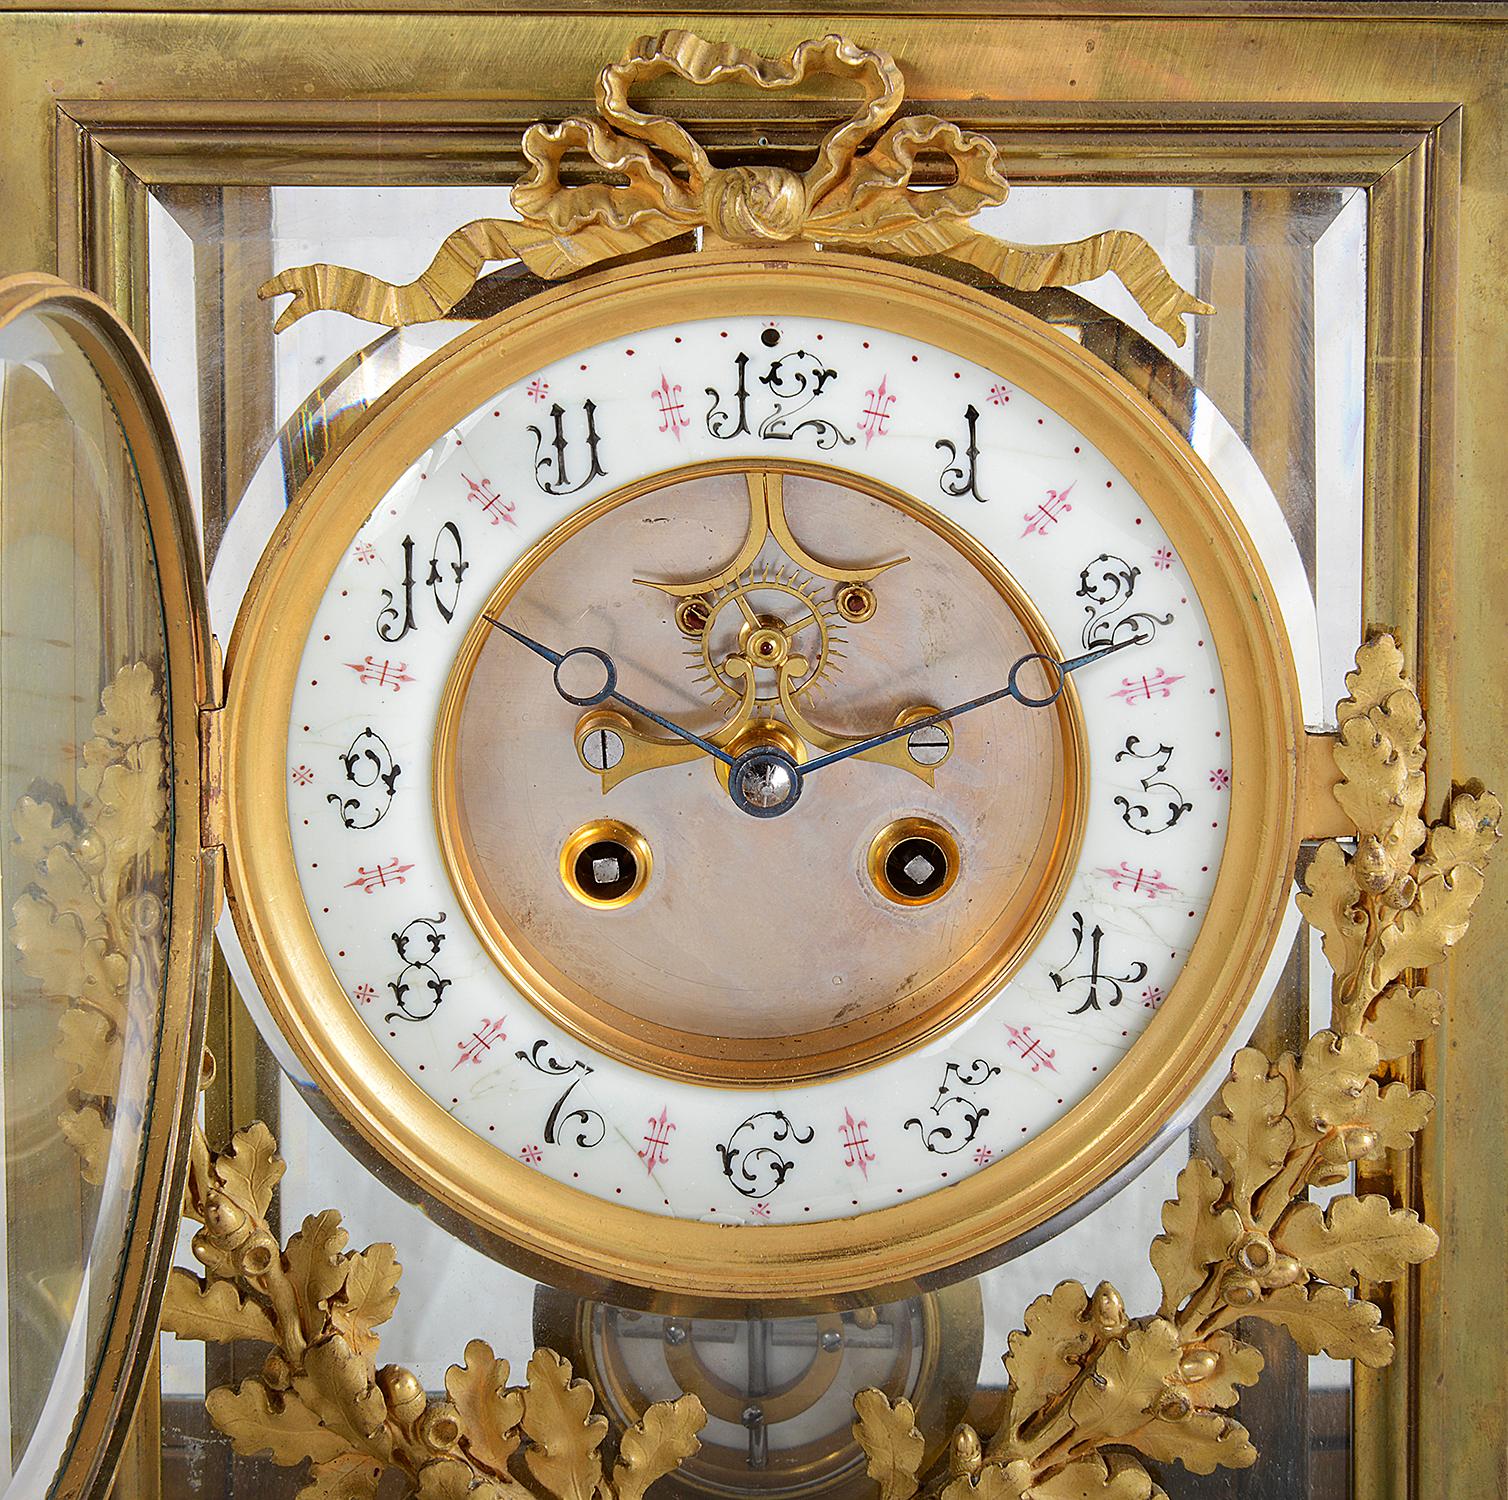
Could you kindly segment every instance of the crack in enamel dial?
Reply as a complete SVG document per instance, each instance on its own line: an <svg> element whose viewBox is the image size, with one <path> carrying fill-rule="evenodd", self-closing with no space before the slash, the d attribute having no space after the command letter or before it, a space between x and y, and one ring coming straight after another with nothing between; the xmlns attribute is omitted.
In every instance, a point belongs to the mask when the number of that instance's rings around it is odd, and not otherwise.
<svg viewBox="0 0 1508 1500"><path fill-rule="evenodd" d="M283 943L311 982L271 959L260 966L323 1082L375 1143L445 1198L547 1259L655 1285L667 1254L687 1285L745 1295L769 1283L847 1285L853 1242L834 1223L902 1214L899 1247L1023 1206L1023 1220L1085 1191L1195 1079L1254 986L1272 936L1287 806L1261 703L1233 727L1226 678L1260 682L1261 581L1163 435L1136 416L1097 447L1099 375L1046 335L915 274L865 269L832 305L832 270L789 270L804 309L664 315L712 271L647 275L644 310L606 314L591 287L563 298L560 324L479 330L473 345L508 372L496 381L464 342L319 480L330 494L274 565L299 579L255 606L302 642L295 661L267 660L288 724L283 772L292 878L279 908L239 913L275 961ZM1226 910L1211 906L1238 831L1244 871ZM1008 354L951 352L986 326ZM780 1225L794 1236L772 1263L753 1245ZM782 798L782 771L801 792L767 818L745 803ZM977 1253L1007 1234L1002 1222L959 1237ZM900 311L874 279L894 278L918 304ZM242 730L243 780L266 774ZM1243 774L1253 778L1249 813L1232 804ZM1075 420L1031 388L1041 377ZM1220 632L1247 654L1220 658Z"/></svg>

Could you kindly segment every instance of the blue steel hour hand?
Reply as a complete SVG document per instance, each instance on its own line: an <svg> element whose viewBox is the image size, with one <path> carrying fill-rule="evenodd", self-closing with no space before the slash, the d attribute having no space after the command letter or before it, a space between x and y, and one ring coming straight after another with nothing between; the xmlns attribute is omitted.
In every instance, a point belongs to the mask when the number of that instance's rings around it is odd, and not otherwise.
<svg viewBox="0 0 1508 1500"><path fill-rule="evenodd" d="M553 665L555 691L567 702L582 707L593 707L611 700L655 724L731 768L735 765L735 758L709 741L636 702L617 690L618 673L614 662L606 652L590 646L576 646L562 653L553 650L498 619L483 615L487 622ZM594 660L602 670L602 686L583 695L569 690L562 673L585 663L587 659Z"/></svg>

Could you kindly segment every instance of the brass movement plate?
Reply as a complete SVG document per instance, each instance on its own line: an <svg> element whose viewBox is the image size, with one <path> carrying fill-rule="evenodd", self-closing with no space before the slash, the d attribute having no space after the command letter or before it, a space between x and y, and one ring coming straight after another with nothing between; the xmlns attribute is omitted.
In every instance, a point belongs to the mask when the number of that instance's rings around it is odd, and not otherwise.
<svg viewBox="0 0 1508 1500"><path fill-rule="evenodd" d="M954 794L950 816L972 834L962 876L965 914L947 907L902 928L877 913L869 880L834 880L821 857L842 823L884 816L898 794L890 777L871 778L862 794L801 834L785 826L745 825L742 844L653 849L657 879L685 882L680 901L641 904L630 922L544 921L533 895L557 864L538 807L582 779L582 768L533 725L544 678L519 668L518 647L488 625L489 616L547 634L551 607L571 593L632 620L635 587L622 566L651 512L691 503L740 511L745 461L679 469L633 485L577 511L514 565L489 596L454 660L435 737L435 791L442 851L469 918L503 972L554 1019L601 1051L657 1073L753 1088L854 1071L925 1042L967 1015L1014 971L1060 904L1081 837L1088 792L1083 710L1075 689L1045 715L1013 715L986 745L981 771ZM884 579L887 591L905 588L918 604L902 618L912 624L931 598L945 600L970 632L998 643L998 654L977 664L981 682L1026 651L1064 655L1032 601L993 555L934 509L859 475L819 464L772 463L805 536L819 519L829 552L849 537L869 555L914 554ZM809 962L834 929L854 933L854 950L873 977L822 993ZM879 640L864 639L872 676L860 693L861 705L910 643L882 625L900 612L888 591ZM663 623L650 613L625 658L653 662L663 658ZM684 944L689 920L707 967L681 979L664 957ZM721 1005L717 976L732 974L757 985L757 1004ZM685 556L659 558L673 570L706 571L706 533L696 531ZM640 829L663 800L664 788L642 783ZM711 766L690 765L672 774L709 778Z"/></svg>

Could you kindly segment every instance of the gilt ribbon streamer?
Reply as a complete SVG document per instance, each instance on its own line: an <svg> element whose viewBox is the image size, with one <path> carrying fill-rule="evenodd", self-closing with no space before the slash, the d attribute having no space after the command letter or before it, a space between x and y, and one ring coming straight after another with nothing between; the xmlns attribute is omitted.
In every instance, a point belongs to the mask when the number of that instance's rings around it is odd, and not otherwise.
<svg viewBox="0 0 1508 1500"><path fill-rule="evenodd" d="M399 286L350 268L320 263L284 270L259 289L263 299L292 293L274 328L280 332L311 312L331 309L392 327L444 318L471 289L488 263L517 259L542 278L557 280L700 229L731 245L764 246L803 241L846 250L911 257L939 255L979 267L1005 286L1024 291L1079 284L1111 272L1118 277L1152 323L1181 345L1185 340L1184 314L1208 314L1214 309L1180 288L1148 242L1128 230L1110 230L1070 244L1024 245L989 237L968 224L980 209L1005 202L1009 189L992 141L933 115L917 115L891 124L904 99L904 79L892 57L835 35L805 41L778 59L674 29L636 42L623 61L604 67L595 89L599 118L532 124L521 141L528 168L510 193L518 220L478 219L451 233L418 279ZM859 87L863 100L850 118L827 133L806 173L761 164L718 168L686 129L668 117L644 113L629 102L632 89L667 74L701 87L736 81L769 91L790 90L823 75ZM918 156L946 157L955 179L943 188L912 187ZM561 165L572 154L584 156L612 182L565 185Z"/></svg>

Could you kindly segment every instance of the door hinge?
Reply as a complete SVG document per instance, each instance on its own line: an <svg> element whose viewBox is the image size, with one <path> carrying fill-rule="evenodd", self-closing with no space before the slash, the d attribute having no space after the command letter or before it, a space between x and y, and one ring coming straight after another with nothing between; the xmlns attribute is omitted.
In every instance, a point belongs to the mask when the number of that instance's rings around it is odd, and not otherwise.
<svg viewBox="0 0 1508 1500"><path fill-rule="evenodd" d="M201 790L201 846L206 850L223 848L225 837L223 709L224 699L223 662L219 639L211 635L209 702L201 707L199 713L199 735Z"/></svg>

